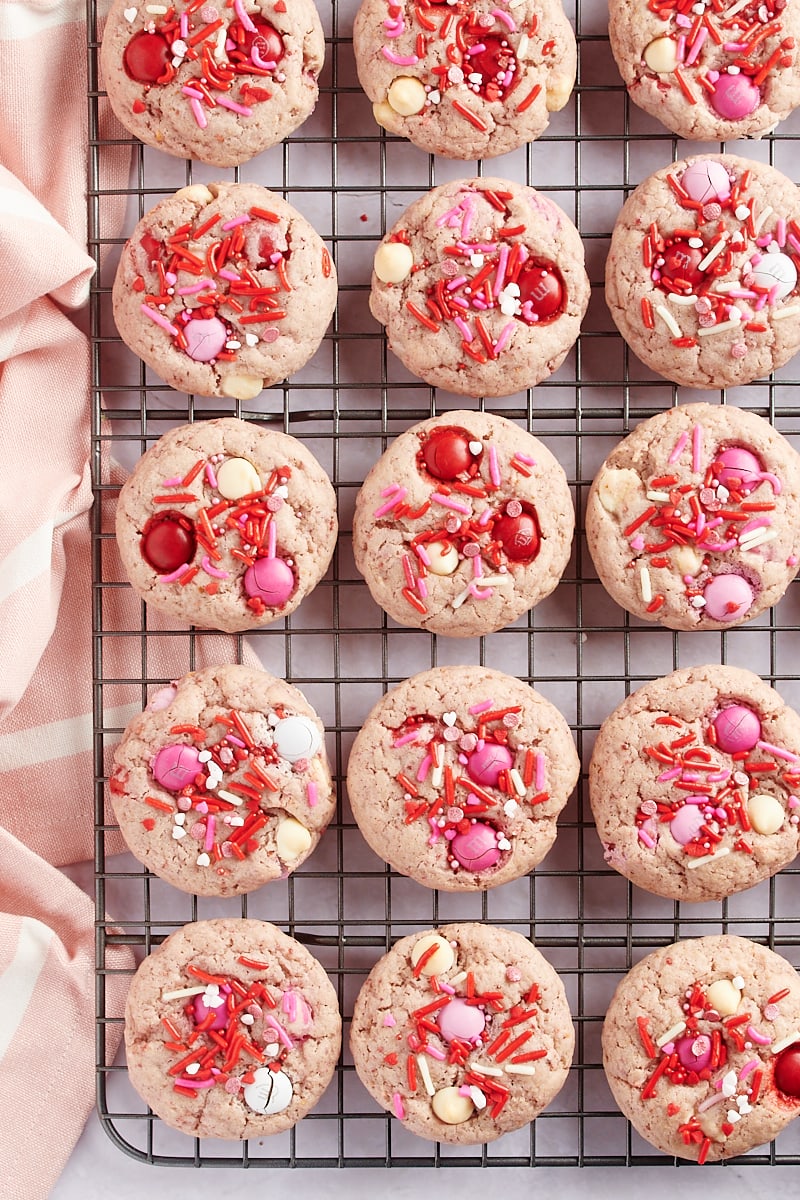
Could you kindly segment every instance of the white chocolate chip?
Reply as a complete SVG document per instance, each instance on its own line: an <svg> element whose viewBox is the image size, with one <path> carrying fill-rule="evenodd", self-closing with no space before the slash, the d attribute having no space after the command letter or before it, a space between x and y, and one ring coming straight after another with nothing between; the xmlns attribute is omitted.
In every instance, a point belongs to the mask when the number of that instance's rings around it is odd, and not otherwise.
<svg viewBox="0 0 800 1200"><path fill-rule="evenodd" d="M695 576L702 567L703 559L703 555L692 546L687 544L677 547L672 553L673 563L681 575Z"/></svg>
<svg viewBox="0 0 800 1200"><path fill-rule="evenodd" d="M310 848L312 840L310 832L298 821L294 817L289 817L279 823L276 838L278 856L284 861L296 859Z"/></svg>
<svg viewBox="0 0 800 1200"><path fill-rule="evenodd" d="M435 952L427 960L421 970L421 974L428 976L441 974L449 970L455 962L455 954L449 942L437 934L429 934L419 939L412 948L410 955L412 966L416 967L419 961L431 947L436 947Z"/></svg>
<svg viewBox="0 0 800 1200"><path fill-rule="evenodd" d="M561 110L568 102L572 93L575 79L574 74L551 76L546 88L546 107L548 112L556 112Z"/></svg>
<svg viewBox="0 0 800 1200"><path fill-rule="evenodd" d="M392 107L385 101L373 103L373 116L377 124L382 128L390 132L396 131L397 126L397 119L398 115Z"/></svg>
<svg viewBox="0 0 800 1200"><path fill-rule="evenodd" d="M393 111L401 116L410 116L418 114L424 108L426 101L426 94L424 86L419 79L409 76L399 76L393 81L388 90L387 102Z"/></svg>
<svg viewBox="0 0 800 1200"><path fill-rule="evenodd" d="M234 374L226 377L222 380L221 389L224 396L234 399L244 401L256 398L263 389L263 379L252 375L242 374Z"/></svg>
<svg viewBox="0 0 800 1200"><path fill-rule="evenodd" d="M675 70L678 62L677 57L677 47L675 41L670 37L663 36L655 39L645 48L643 57L648 68L655 73L670 73Z"/></svg>
<svg viewBox="0 0 800 1200"><path fill-rule="evenodd" d="M632 499L640 495L642 491L642 483L638 473L630 469L615 469L609 468L600 472L597 485L598 497L603 508L610 514L615 514L623 511Z"/></svg>
<svg viewBox="0 0 800 1200"><path fill-rule="evenodd" d="M413 254L409 246L402 242L388 242L380 245L377 250L374 257L374 270L377 277L382 283L397 284L406 279L411 272L414 264Z"/></svg>
<svg viewBox="0 0 800 1200"><path fill-rule="evenodd" d="M714 982L708 989L706 995L708 1006L717 1011L721 1017L731 1016L735 1014L739 1006L741 998L741 992L730 979L721 979Z"/></svg>
<svg viewBox="0 0 800 1200"><path fill-rule="evenodd" d="M425 547L430 563L428 568L432 574L439 576L450 576L456 571L459 561L458 552L452 543L440 541L429 542Z"/></svg>
<svg viewBox="0 0 800 1200"><path fill-rule="evenodd" d="M180 189L176 194L176 198L184 199L199 205L204 206L213 201L214 197L213 193L204 185L200 184L196 184Z"/></svg>
<svg viewBox="0 0 800 1200"><path fill-rule="evenodd" d="M437 1091L431 1102L432 1109L437 1117L443 1122L450 1125L455 1125L463 1123L469 1119L475 1110L475 1106L472 1099L468 1096L461 1096L457 1087L447 1087Z"/></svg>
<svg viewBox="0 0 800 1200"><path fill-rule="evenodd" d="M237 457L227 459L220 465L216 472L218 490L221 496L226 499L235 500L260 490L262 485L260 477L254 466L246 459Z"/></svg>
<svg viewBox="0 0 800 1200"><path fill-rule="evenodd" d="M766 793L756 793L749 798L747 806L748 817L753 828L757 833L767 835L776 833L783 825L786 814L782 805L773 795Z"/></svg>

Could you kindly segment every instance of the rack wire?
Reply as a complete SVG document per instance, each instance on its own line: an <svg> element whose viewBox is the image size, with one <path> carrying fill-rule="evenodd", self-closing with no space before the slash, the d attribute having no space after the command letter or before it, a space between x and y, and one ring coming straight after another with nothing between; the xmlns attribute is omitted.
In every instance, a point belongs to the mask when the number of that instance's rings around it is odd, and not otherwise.
<svg viewBox="0 0 800 1200"><path fill-rule="evenodd" d="M589 811L585 773L598 724L624 696L647 680L681 666L718 661L750 666L797 706L800 694L796 670L800 589L792 587L777 609L732 632L681 635L631 619L610 601L596 579L583 539L582 506L594 472L613 445L639 421L679 401L678 389L647 371L625 347L603 305L602 276L611 227L625 196L642 178L668 161L698 149L662 131L630 104L609 52L605 0L578 0L568 11L579 36L579 74L574 98L539 141L512 155L475 166L432 158L379 130L356 80L350 36L357 0L317 0L326 33L327 59L317 111L294 137L236 171L225 173L169 158L126 139L104 138L95 0L87 0L90 145L88 197L90 251L99 265L91 299L94 513L93 537L97 959L97 1089L100 1120L117 1147L140 1160L161 1165L263 1167L681 1165L640 1140L617 1110L601 1072L600 1033L605 1008L620 977L645 953L683 937L723 931L750 936L800 965L800 871L794 868L722 904L683 905L646 895L606 867ZM114 857L118 833L105 808L108 755L126 720L153 689L218 650L227 662L243 653L243 639L162 626L130 597L113 555L113 455L128 466L174 424L225 414L268 423L304 439L328 469L337 491L342 532L329 576L292 617L248 637L265 666L301 688L327 723L341 810L310 861L293 876L242 899L216 902L179 894L127 857ZM124 1065L106 1064L105 1030L118 1020L105 1012L106 948L129 944L140 958L185 921L239 913L274 921L317 953L337 987L346 1028L358 987L374 962L400 935L447 920L473 919L506 925L532 938L563 976L578 1030L575 1063L564 1091L534 1124L484 1148L435 1145L412 1136L371 1101L355 1075L347 1051L320 1106L291 1133L240 1145L193 1139L167 1129L131 1090ZM438 393L408 375L391 355L366 303L373 247L407 203L434 184L478 172L531 183L561 204L582 232L594 292L581 337L560 371L536 389L490 405L544 439L564 465L575 495L579 532L568 571L554 595L504 631L468 643L394 626L372 603L353 565L349 530L355 494L367 469L397 432L439 411L484 404ZM381 692L415 671L450 662L494 665L531 682L564 712L575 734L584 769L579 790L563 814L556 846L535 874L484 894L462 897L429 891L389 870L366 849L343 795L347 754L355 733ZM178 187L226 175L271 186L309 216L332 250L340 280L340 304L322 348L302 373L248 405L189 398L167 388L122 347L110 314L110 287L122 242L108 205L127 203L126 232L155 201ZM720 392L681 396L739 404L765 416L800 446L797 359L774 377L728 396ZM774 136L730 148L791 174L800 121L789 119ZM772 1144L736 1161L800 1165L800 1133L789 1128ZM132 181L124 189L108 185L104 164L120 148L133 147Z"/></svg>

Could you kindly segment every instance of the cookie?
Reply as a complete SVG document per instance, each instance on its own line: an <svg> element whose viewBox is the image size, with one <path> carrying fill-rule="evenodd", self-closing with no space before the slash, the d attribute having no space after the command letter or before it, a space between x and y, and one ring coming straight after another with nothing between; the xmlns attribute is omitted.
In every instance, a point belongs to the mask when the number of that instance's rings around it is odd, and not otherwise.
<svg viewBox="0 0 800 1200"><path fill-rule="evenodd" d="M572 500L563 469L546 447L508 419L486 413L457 411L420 423L399 436L371 470L357 496L353 525L353 548L357 569L363 574L375 601L400 623L459 638L488 633L509 624L553 591L568 563L574 527Z"/></svg>
<svg viewBox="0 0 800 1200"><path fill-rule="evenodd" d="M467 1145L487 1143L534 1120L564 1086L574 1051L574 1029L562 982L551 966L526 938L505 929L474 923L459 923L403 937L372 969L355 1003L349 1043L357 1073L370 1094L411 1132L432 1140Z"/></svg>
<svg viewBox="0 0 800 1200"><path fill-rule="evenodd" d="M635 884L662 897L700 902L720 899L757 884L793 862L800 848L800 717L785 705L780 695L749 671L727 666L709 665L682 669L642 687L626 699L603 723L593 753L589 774L591 806L607 862Z"/></svg>
<svg viewBox="0 0 800 1200"><path fill-rule="evenodd" d="M520 0L508 9L470 0L448 7L438 0L421 7L411 1L364 0L354 22L353 39L359 81L372 103L376 122L389 132L404 136L425 151L457 159L487 158L507 153L539 137L547 127L550 113L560 110L569 100L575 79L577 58L575 35L558 0Z"/></svg>
<svg viewBox="0 0 800 1200"><path fill-rule="evenodd" d="M324 62L324 36L314 0L235 0L232 6L180 1L168 6L131 5L128 0L114 0L105 28L101 51L101 66L110 104L121 123L143 142L181 158L193 158L220 168L241 164L285 138L311 114L318 99L318 78Z"/></svg>
<svg viewBox="0 0 800 1200"><path fill-rule="evenodd" d="M335 799L324 744L324 729L315 712L297 689L265 672L238 665L223 665L194 672L153 694L144 712L129 724L114 752L114 768L109 785L112 806L128 847L147 868L180 889L197 894L228 896L250 891L292 872L312 853L335 811Z"/></svg>
<svg viewBox="0 0 800 1200"><path fill-rule="evenodd" d="M742 937L723 935L687 940L662 948L644 958L621 981L608 1009L603 1028L603 1059L607 1080L619 1107L641 1136L665 1153L701 1163L730 1158L773 1139L800 1111L800 980L794 968L779 955Z"/></svg>
<svg viewBox="0 0 800 1200"><path fill-rule="evenodd" d="M528 873L545 857L556 838L556 821L577 781L580 765L568 725L555 706L522 681L486 667L437 667L406 680L383 697L369 714L353 745L348 765L347 784L353 814L368 844L395 869L425 886L450 891L474 891L490 889Z"/></svg>
<svg viewBox="0 0 800 1200"><path fill-rule="evenodd" d="M608 457L592 484L586 508L586 537L598 576L615 601L635 616L676 629L725 629L749 620L778 602L798 570L800 523L800 455L763 417L729 406L693 404L668 410L640 424Z"/></svg>
<svg viewBox="0 0 800 1200"><path fill-rule="evenodd" d="M534 386L558 368L577 339L590 294L582 242L573 224L557 205L531 188L496 178L458 180L433 189L412 204L379 245L375 255L370 298L371 313L386 329L389 347L408 369L430 384L459 394L496 397Z"/></svg>
<svg viewBox="0 0 800 1200"><path fill-rule="evenodd" d="M684 387L707 389L746 384L781 367L800 349L800 294L797 265L800 253L800 188L772 167L727 154L687 159L660 170L639 185L626 202L614 227L606 269L606 300L617 327L632 350L647 366Z"/></svg>
<svg viewBox="0 0 800 1200"><path fill-rule="evenodd" d="M318 961L299 943L268 923L255 920L221 919L190 923L171 935L141 963L131 983L125 1014L125 1040L129 1080L153 1111L168 1125L193 1136L243 1140L278 1133L293 1127L319 1100L332 1078L341 1045L341 1023L335 990Z"/></svg>
<svg viewBox="0 0 800 1200"><path fill-rule="evenodd" d="M177 390L246 401L302 368L319 347L337 302L337 279L330 255L318 234L300 214L277 195L255 184L211 183L183 188L157 205L141 219L124 248L113 286L113 314L122 340L163 379Z"/></svg>
<svg viewBox="0 0 800 1200"><path fill-rule="evenodd" d="M154 609L199 627L235 632L263 626L292 613L324 575L334 550L338 526L334 490L322 467L301 442L286 434L232 417L173 428L147 451L121 489L116 513L116 535L123 566L135 591Z"/></svg>
<svg viewBox="0 0 800 1200"><path fill-rule="evenodd" d="M632 100L679 136L689 140L720 141L763 136L800 104L800 74L796 45L800 32L800 17L795 6L780 0L757 3L753 0L727 0L698 8L674 4L651 5L645 0L610 0L609 8L611 48Z"/></svg>

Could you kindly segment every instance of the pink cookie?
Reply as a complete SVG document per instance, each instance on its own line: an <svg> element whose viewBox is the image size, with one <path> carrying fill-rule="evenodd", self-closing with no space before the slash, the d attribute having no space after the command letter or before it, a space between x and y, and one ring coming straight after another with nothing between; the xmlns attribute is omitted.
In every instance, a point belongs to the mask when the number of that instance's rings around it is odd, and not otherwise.
<svg viewBox="0 0 800 1200"><path fill-rule="evenodd" d="M362 832L372 849L399 871L425 885L451 891L474 891L492 888L528 872L545 856L556 837L556 820L578 777L579 765L569 728L557 709L525 683L494 670L477 667L442 667L414 676L395 688L373 709L357 737L350 756L347 779L351 808Z"/></svg>
<svg viewBox="0 0 800 1200"><path fill-rule="evenodd" d="M117 537L122 560L133 587L154 608L196 625L235 632L264 625L293 612L326 571L337 535L336 501L332 486L320 464L300 442L285 434L231 417L174 428L144 455L121 491L117 511Z"/></svg>

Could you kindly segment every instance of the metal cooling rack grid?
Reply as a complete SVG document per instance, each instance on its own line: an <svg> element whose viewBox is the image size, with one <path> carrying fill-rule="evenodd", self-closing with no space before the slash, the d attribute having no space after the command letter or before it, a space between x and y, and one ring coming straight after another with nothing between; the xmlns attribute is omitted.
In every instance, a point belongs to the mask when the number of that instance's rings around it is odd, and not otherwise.
<svg viewBox="0 0 800 1200"><path fill-rule="evenodd" d="M107 501L115 495L107 460L109 451L128 466L172 424L233 413L274 424L304 439L330 472L338 494L342 534L329 576L293 617L250 638L265 666L301 687L327 724L340 793L351 739L380 693L409 674L444 662L482 662L530 680L566 713L586 767L599 722L631 689L675 667L716 660L750 666L800 704L793 652L798 643L800 589L792 587L778 609L729 634L678 635L632 621L604 596L580 535L567 574L554 595L510 628L470 643L437 638L391 625L370 600L353 567L349 533L354 495L367 469L396 433L435 412L481 404L435 393L402 371L367 312L366 295L373 246L410 200L434 184L470 173L470 165L431 159L377 131L355 77L349 35L357 0L319 0L329 53L318 110L296 137L232 174L281 191L311 219L333 249L342 290L332 329L314 361L287 386L270 389L251 408L188 398L166 388L122 347L111 319L109 294L120 238L105 208L107 198L128 202L127 230L158 198L187 183L213 179L218 172L134 146L134 174L129 188L108 187L103 173L105 158L128 140L104 139L98 81L95 0L89 0L90 248L101 268L93 289L90 312L93 358L95 796L97 935L97 1074L99 1115L113 1142L136 1159L166 1165L277 1167L389 1166L672 1165L631 1132L610 1097L602 1073L599 1040L604 1008L622 974L644 953L681 937L721 931L751 935L800 965L799 872L796 868L721 905L683 906L641 893L605 866L589 811L584 781L565 811L556 846L536 874L480 896L460 897L430 892L391 872L365 846L345 805L307 866L289 880L228 903L186 897L142 870L129 856L107 860L107 838L116 831L104 810L107 753L125 725L120 712L143 706L151 688L168 681L150 665L154 646L170 644L170 676L193 668L200 644L213 645L216 634L148 628L146 609L133 601L121 625L104 617L110 594L120 588ZM481 1149L434 1146L411 1136L372 1103L345 1058L319 1108L288 1134L239 1146L178 1135L153 1117L129 1086L124 1066L105 1065L105 947L126 943L141 957L184 921L239 912L274 921L312 947L336 983L346 1019L367 970L396 937L443 920L474 919L505 924L533 937L564 978L577 1026L576 1062L563 1092L534 1125ZM678 401L677 389L650 374L627 351L604 310L601 281L610 228L625 195L650 171L694 149L659 131L628 102L609 54L603 0L575 0L581 62L575 99L540 141L481 170L532 183L555 198L575 220L585 241L594 297L578 345L557 374L531 394L490 405L545 438L568 472L579 514L594 472L613 444L640 420ZM734 397L800 440L797 366L754 386ZM742 151L790 173L800 121L788 121L777 135ZM800 1133L789 1129L772 1145L738 1160L757 1165L800 1163ZM114 667L121 649L139 666L135 673Z"/></svg>

